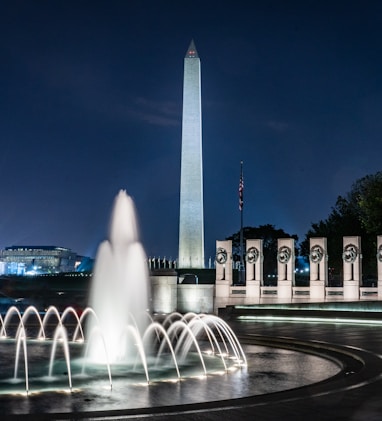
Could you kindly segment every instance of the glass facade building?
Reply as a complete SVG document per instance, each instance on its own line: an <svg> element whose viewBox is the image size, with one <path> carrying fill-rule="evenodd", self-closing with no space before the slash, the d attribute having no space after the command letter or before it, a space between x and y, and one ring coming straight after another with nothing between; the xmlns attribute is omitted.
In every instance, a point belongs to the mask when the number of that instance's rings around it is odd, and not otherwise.
<svg viewBox="0 0 382 421"><path fill-rule="evenodd" d="M66 248L54 246L12 246L6 248L0 252L4 273L10 275L27 275L68 272L73 272L75 268L77 254Z"/></svg>

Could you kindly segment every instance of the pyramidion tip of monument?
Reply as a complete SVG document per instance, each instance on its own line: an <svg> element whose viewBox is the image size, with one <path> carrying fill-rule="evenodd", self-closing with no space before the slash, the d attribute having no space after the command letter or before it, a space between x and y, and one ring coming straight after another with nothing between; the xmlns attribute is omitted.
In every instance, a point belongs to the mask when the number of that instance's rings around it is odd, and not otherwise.
<svg viewBox="0 0 382 421"><path fill-rule="evenodd" d="M195 46L194 40L192 39L186 54L186 58L199 58L198 53Z"/></svg>

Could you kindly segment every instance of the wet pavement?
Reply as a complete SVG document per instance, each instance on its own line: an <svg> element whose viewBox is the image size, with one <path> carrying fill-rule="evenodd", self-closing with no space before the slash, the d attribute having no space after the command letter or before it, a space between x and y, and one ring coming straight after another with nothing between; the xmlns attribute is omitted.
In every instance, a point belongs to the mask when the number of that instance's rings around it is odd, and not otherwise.
<svg viewBox="0 0 382 421"><path fill-rule="evenodd" d="M310 420L337 420L370 421L382 419L382 361L380 357L382 353L382 326L376 324L364 325L357 324L284 322L258 321L254 322L236 320L232 317L231 324L240 337L270 337L292 338L297 341L314 341L330 348L330 344L354 356L364 364L358 373L344 373L346 377L332 383L323 384L319 387L309 386L290 391L266 395L265 397L256 397L212 405L202 405L190 407L162 409L156 413L150 413L149 418L157 421L172 420L219 420L226 419L255 420L280 420L287 421ZM132 413L130 417L125 416L117 419L138 419ZM146 416L140 413L139 419Z"/></svg>

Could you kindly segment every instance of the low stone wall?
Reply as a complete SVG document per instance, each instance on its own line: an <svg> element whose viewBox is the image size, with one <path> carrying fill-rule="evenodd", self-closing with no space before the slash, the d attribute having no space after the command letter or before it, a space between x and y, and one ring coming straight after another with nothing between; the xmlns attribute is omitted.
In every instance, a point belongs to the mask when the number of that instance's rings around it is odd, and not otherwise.
<svg viewBox="0 0 382 421"><path fill-rule="evenodd" d="M175 272L174 274L164 275L150 275L152 294L152 305L151 305L153 313L169 313L173 312L177 310L177 276Z"/></svg>
<svg viewBox="0 0 382 421"><path fill-rule="evenodd" d="M213 313L214 309L214 285L186 284L179 284L177 294L177 308L179 312L184 313L190 312L201 313Z"/></svg>

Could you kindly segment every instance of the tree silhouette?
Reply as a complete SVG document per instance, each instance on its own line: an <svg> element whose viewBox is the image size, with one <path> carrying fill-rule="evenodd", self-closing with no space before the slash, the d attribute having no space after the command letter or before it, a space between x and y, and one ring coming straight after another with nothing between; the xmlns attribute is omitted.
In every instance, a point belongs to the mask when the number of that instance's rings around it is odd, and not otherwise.
<svg viewBox="0 0 382 421"><path fill-rule="evenodd" d="M356 181L353 185L349 193L344 197L338 196L336 203L327 219L314 223L307 233L304 240L301 244L301 254L305 256L309 256L309 238L314 237L327 237L328 251L328 263L335 275L342 279L343 262L342 258L343 236L360 236L362 253L363 258L362 262L364 278L375 278L377 269L376 260L376 243L377 235L382 235L382 172L378 172L373 175L368 175Z"/></svg>

